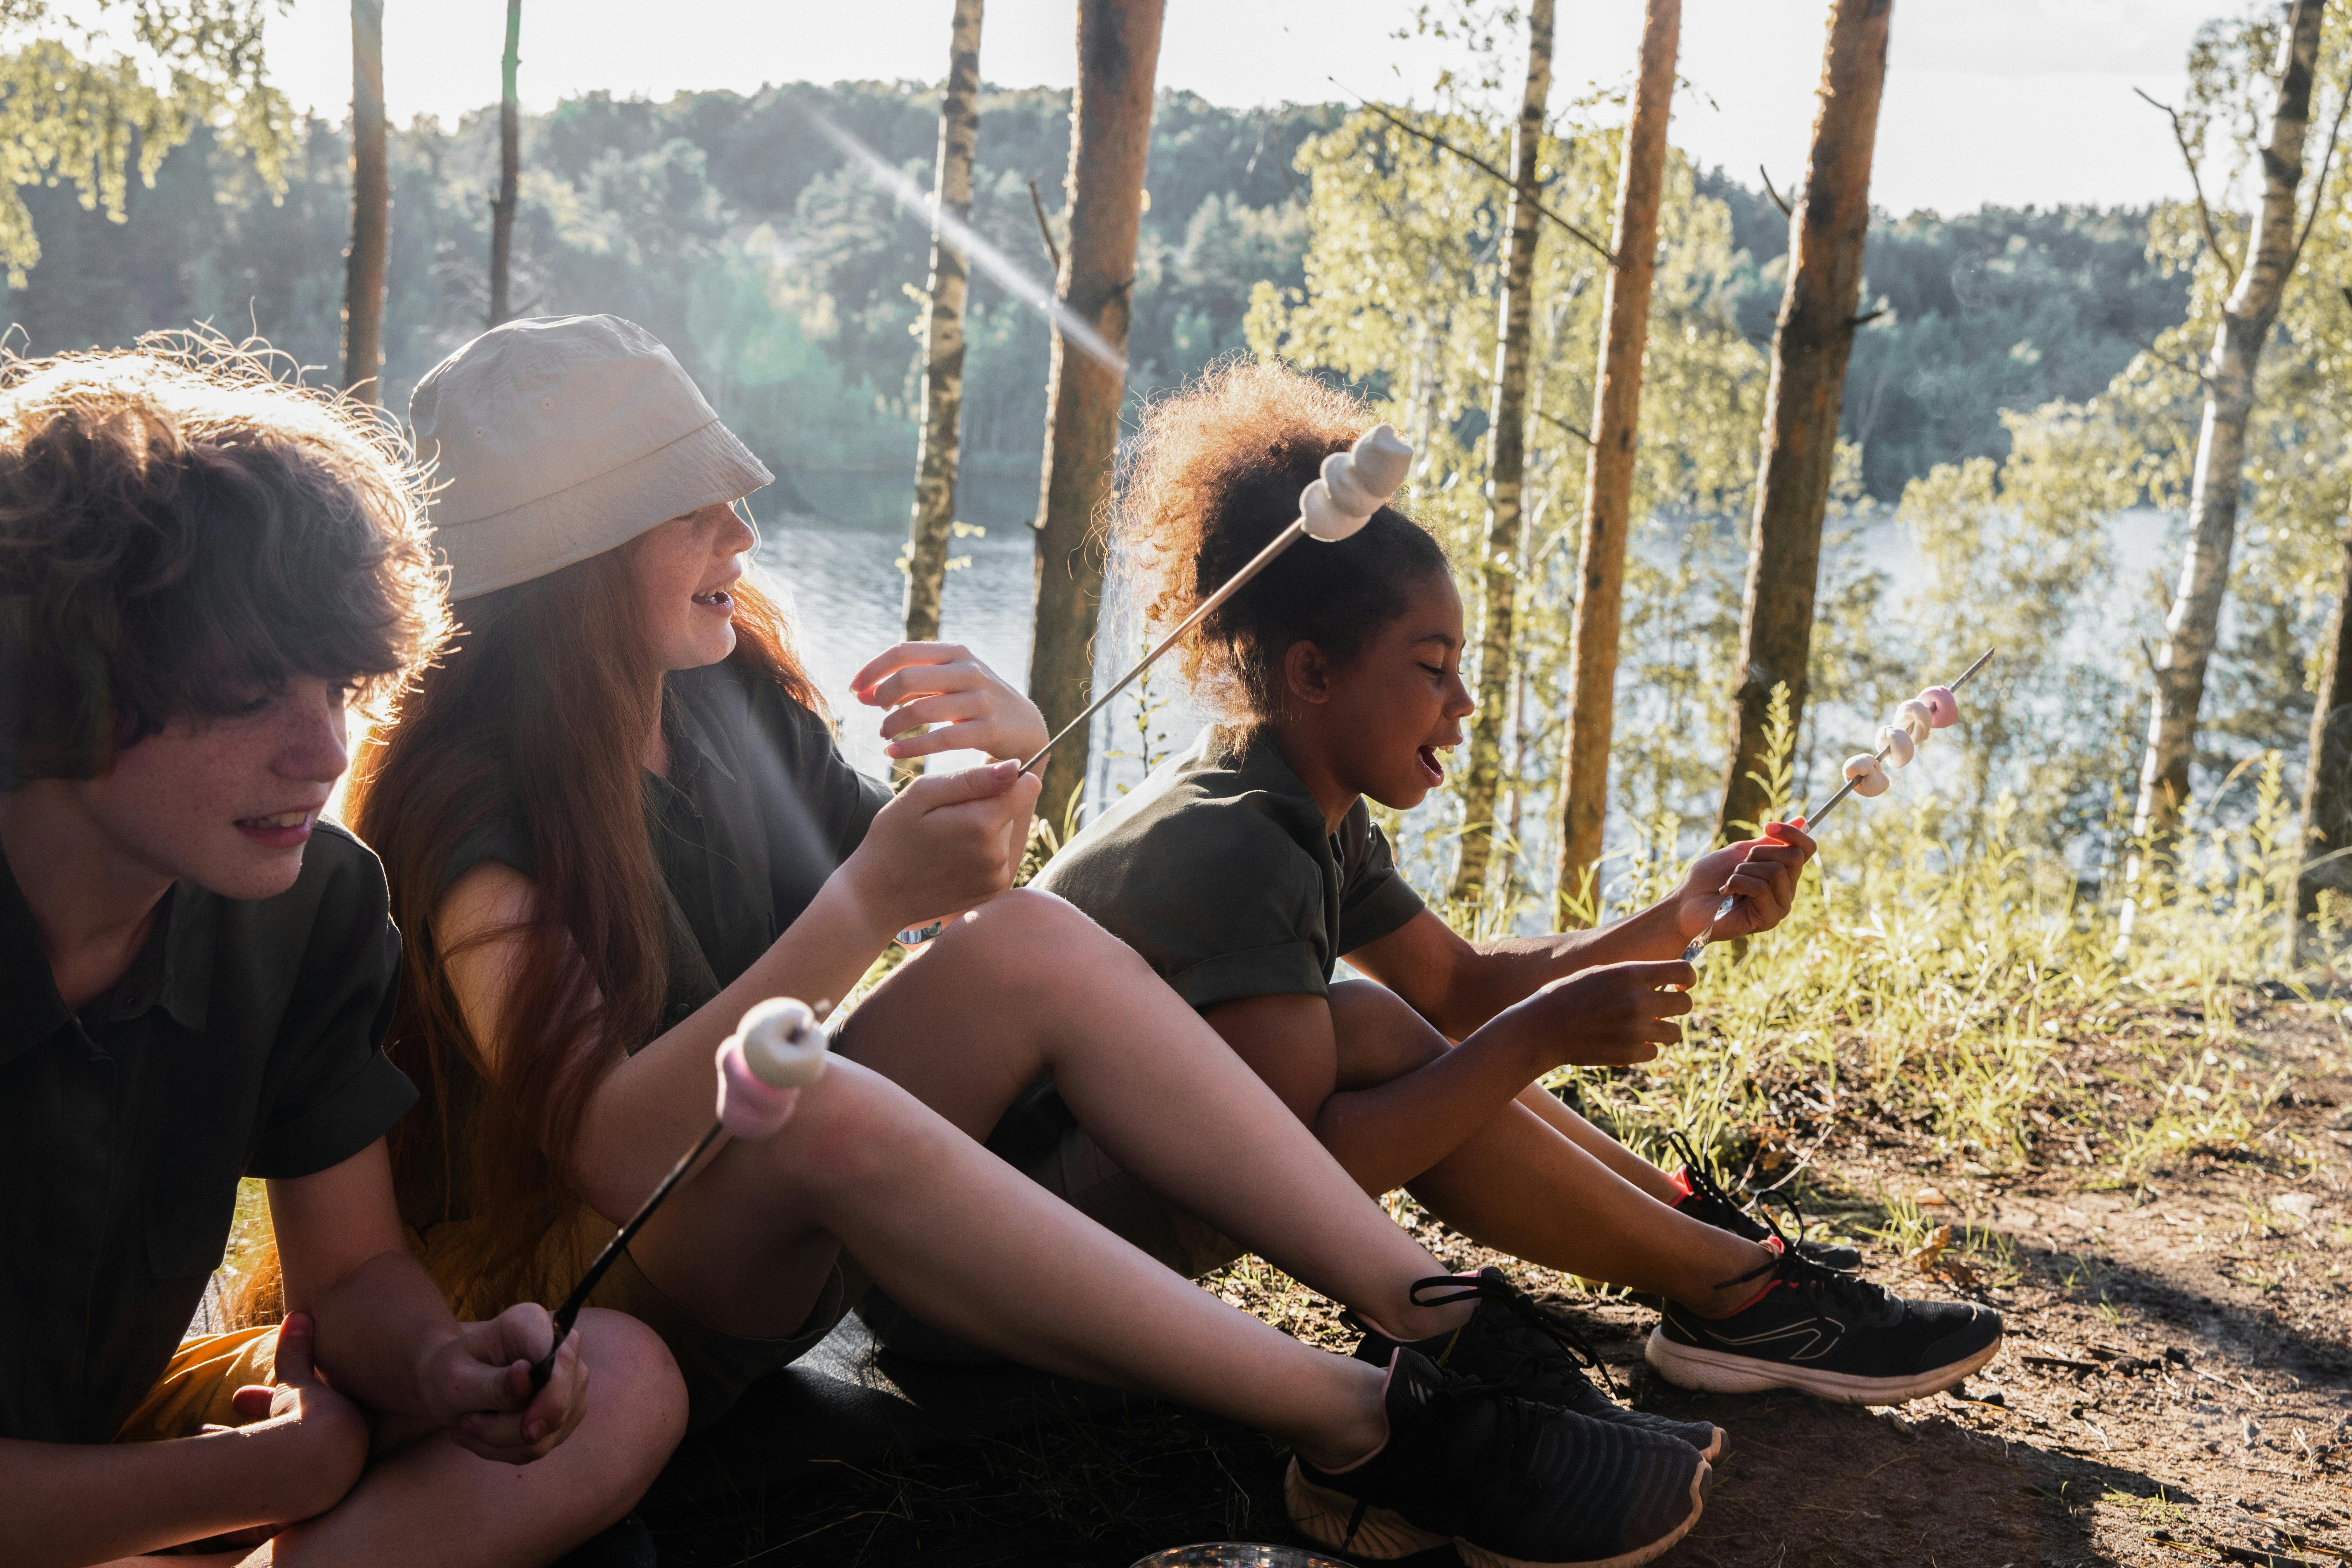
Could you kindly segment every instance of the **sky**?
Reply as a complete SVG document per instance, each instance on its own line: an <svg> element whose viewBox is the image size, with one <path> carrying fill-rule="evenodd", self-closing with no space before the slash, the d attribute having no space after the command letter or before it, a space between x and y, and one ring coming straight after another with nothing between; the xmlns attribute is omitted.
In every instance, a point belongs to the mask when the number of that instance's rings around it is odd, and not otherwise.
<svg viewBox="0 0 2352 1568"><path fill-rule="evenodd" d="M2163 117L2133 94L2178 99L2187 47L2199 23L2245 0L1905 0L1895 7L1871 196L1884 210L1960 212L1985 205L2137 204L2188 192ZM662 98L687 89L754 90L771 81L943 78L951 0L524 0L520 95L530 110L591 90ZM1168 0L1158 80L1233 108L1332 99L1345 88L1385 101L1428 100L1433 82L1459 56L1427 37L1401 37L1417 7L1411 0ZM1752 184L1760 163L1783 188L1802 174L1828 0L1685 0L1673 140L1703 165L1720 164ZM497 99L505 6L497 0L391 0L386 6L386 96L396 121L426 112L446 120ZM347 0L294 0L268 38L273 74L296 105L341 119L351 94ZM1068 87L1075 74L1074 5L1067 0L992 0L983 29L982 75L992 85ZM1559 6L1554 100L1629 81L1639 39L1643 0L1567 0Z"/></svg>

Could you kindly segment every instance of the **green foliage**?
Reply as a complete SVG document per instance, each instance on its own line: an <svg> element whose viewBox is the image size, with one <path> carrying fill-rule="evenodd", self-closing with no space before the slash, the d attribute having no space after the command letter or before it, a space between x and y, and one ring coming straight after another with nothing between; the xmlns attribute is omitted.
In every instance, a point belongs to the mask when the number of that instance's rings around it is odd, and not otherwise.
<svg viewBox="0 0 2352 1568"><path fill-rule="evenodd" d="M284 97L266 83L262 36L266 0L90 0L72 8L37 0L0 0L0 261L11 288L22 288L43 250L22 188L72 184L83 208L121 224L128 216L131 174L151 188L166 156L205 126L246 153L256 174L273 195L283 190L288 113Z"/></svg>

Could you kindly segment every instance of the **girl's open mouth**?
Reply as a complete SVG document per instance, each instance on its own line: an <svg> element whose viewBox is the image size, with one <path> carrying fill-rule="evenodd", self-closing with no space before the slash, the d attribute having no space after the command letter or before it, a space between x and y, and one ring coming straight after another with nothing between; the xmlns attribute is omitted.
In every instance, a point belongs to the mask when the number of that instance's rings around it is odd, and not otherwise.
<svg viewBox="0 0 2352 1568"><path fill-rule="evenodd" d="M1424 745L1417 749L1416 757L1431 787L1436 787L1444 784L1445 775L1435 748L1430 745Z"/></svg>
<svg viewBox="0 0 2352 1568"><path fill-rule="evenodd" d="M721 613L731 614L733 604L731 595L723 588L691 595L692 601L700 606Z"/></svg>

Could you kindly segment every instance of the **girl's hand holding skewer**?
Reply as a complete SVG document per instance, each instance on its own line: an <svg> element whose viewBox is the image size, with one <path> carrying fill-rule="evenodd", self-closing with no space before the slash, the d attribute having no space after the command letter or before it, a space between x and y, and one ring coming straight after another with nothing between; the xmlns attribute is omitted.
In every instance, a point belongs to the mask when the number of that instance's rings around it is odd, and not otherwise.
<svg viewBox="0 0 2352 1568"><path fill-rule="evenodd" d="M869 662L852 678L851 686L860 703L887 710L878 727L891 758L904 760L970 748L993 758L1026 758L1045 743L1048 730L1037 707L962 646L932 641L898 643ZM907 733L924 725L931 726L926 734Z"/></svg>
<svg viewBox="0 0 2352 1568"><path fill-rule="evenodd" d="M1673 897L1676 927L1680 939L1686 941L1710 927L1726 895L1737 898L1739 903L1713 926L1717 939L1756 934L1773 928L1786 917L1792 906L1801 871L1816 850L1801 817L1793 822L1767 824L1762 837L1738 842L1697 858Z"/></svg>
<svg viewBox="0 0 2352 1568"><path fill-rule="evenodd" d="M863 842L838 871L859 910L882 935L973 908L1010 888L1025 847L1031 814L1043 783L1037 774L1021 773L1016 760L1004 760L948 774L929 774L915 780L879 812Z"/></svg>

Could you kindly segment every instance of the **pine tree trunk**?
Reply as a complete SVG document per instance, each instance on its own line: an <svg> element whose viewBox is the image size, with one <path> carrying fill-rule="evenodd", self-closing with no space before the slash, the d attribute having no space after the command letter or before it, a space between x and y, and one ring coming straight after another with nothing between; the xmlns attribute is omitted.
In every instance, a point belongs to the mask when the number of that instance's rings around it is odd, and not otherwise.
<svg viewBox="0 0 2352 1568"><path fill-rule="evenodd" d="M344 315L344 385L354 396L372 403L381 403L382 332L391 200L383 69L383 0L352 0L353 90L352 125L352 215Z"/></svg>
<svg viewBox="0 0 2352 1568"><path fill-rule="evenodd" d="M1555 922L1564 928L1571 919L1569 905L1602 855L1613 720L1613 689L1619 660L1623 573L1630 528L1636 442L1682 0L1647 0L1638 78L1622 146L1610 272L1603 301L1601 362L1597 377L1570 672L1570 702L1563 776L1561 839L1557 868Z"/></svg>
<svg viewBox="0 0 2352 1568"><path fill-rule="evenodd" d="M1123 357L1128 333L1164 0L1078 0L1078 68L1068 178L1068 227L1057 291L1058 301ZM1039 513L1035 526L1036 584L1029 692L1055 733L1088 705L1104 562L1095 523L1112 485L1125 367L1069 348L1058 329L1053 336ZM1057 826L1087 778L1090 738L1081 733L1057 746L1045 764L1039 815Z"/></svg>
<svg viewBox="0 0 2352 1568"><path fill-rule="evenodd" d="M1512 672L1516 592L1522 532L1532 269L1538 241L1538 167L1551 75L1554 0L1531 0L1528 10L1529 55L1520 112L1514 132L1513 184L1499 313L1496 386L1491 410L1488 512L1482 544L1483 622L1478 668L1478 708L1472 721L1468 771L1460 787L1464 817L1450 898L1461 904L1483 900L1492 852L1500 771L1500 744Z"/></svg>
<svg viewBox="0 0 2352 1568"><path fill-rule="evenodd" d="M2256 371L2295 259L2297 193L2303 172L2308 117L2325 0L2295 0L2287 26L2278 99L2263 157L2263 188L2261 207L2240 275L2224 306L2206 369L2206 396L2191 484L2190 535L2156 667L2151 716L2134 823L2134 837L2165 845L2178 829L2189 790L2197 720L2229 576Z"/></svg>
<svg viewBox="0 0 2352 1568"><path fill-rule="evenodd" d="M910 524L908 577L904 603L905 637L911 641L936 641L940 631L942 592L955 508L968 276L966 258L953 230L969 222L977 122L978 63L983 0L956 0L952 18L950 68L940 106L924 349L923 416Z"/></svg>
<svg viewBox="0 0 2352 1568"><path fill-rule="evenodd" d="M2294 917L2288 942L2288 964L2299 963L2324 890L2352 897L2352 529L2347 529L2338 539L2338 593L2323 648L2324 664L2310 731L2307 771L2301 814L2300 867L2296 879Z"/></svg>
<svg viewBox="0 0 2352 1568"><path fill-rule="evenodd" d="M1892 0L1833 0L1819 102L1800 205L1792 218L1789 277L1774 339L1751 552L1745 592L1734 731L1718 825L1722 837L1733 838L1763 817L1767 805L1764 724L1772 689L1786 685L1792 726L1803 720L1822 535L1860 287L1869 214L1868 185L1886 61Z"/></svg>
<svg viewBox="0 0 2352 1568"><path fill-rule="evenodd" d="M511 318L510 289L512 231L519 198L519 99L520 33L521 0L508 0L505 47L502 58L502 92L500 112L500 172L499 194L492 203L492 228L488 286L489 291L488 324L494 328Z"/></svg>

